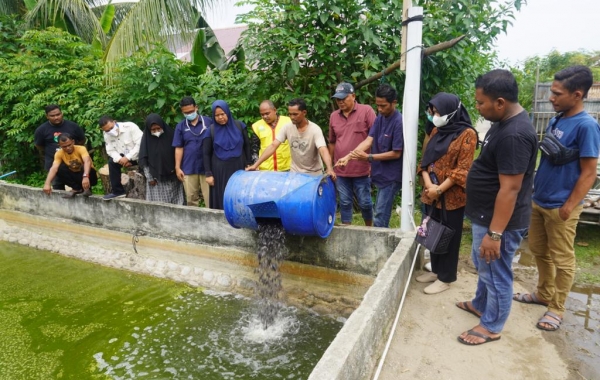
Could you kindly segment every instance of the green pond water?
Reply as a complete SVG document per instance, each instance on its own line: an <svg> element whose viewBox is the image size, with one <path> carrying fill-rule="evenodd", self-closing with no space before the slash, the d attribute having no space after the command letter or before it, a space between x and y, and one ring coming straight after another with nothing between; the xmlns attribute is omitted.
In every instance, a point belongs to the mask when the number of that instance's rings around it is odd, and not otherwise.
<svg viewBox="0 0 600 380"><path fill-rule="evenodd" d="M108 268L55 254L0 241L0 379L202 379L306 379L343 324L332 319L319 317L287 306L273 327L263 331L255 315L253 301L238 296L206 292L183 284Z"/></svg>

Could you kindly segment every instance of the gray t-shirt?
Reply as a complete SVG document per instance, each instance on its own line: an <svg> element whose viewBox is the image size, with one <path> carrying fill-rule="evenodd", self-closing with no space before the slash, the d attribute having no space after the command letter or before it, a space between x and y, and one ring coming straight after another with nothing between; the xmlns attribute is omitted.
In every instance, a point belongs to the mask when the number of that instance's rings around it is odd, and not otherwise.
<svg viewBox="0 0 600 380"><path fill-rule="evenodd" d="M319 152L319 148L327 146L326 144L323 133L320 127L312 122L308 121L308 128L302 133L298 132L297 127L291 122L284 125L278 133L276 139L282 143L289 140L292 160L290 171L311 174L321 174L323 171L323 164Z"/></svg>

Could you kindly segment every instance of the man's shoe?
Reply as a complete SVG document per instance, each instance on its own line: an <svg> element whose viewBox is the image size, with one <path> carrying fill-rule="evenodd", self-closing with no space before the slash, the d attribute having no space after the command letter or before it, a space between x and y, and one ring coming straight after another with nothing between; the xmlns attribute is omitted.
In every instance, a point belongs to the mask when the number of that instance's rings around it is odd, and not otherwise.
<svg viewBox="0 0 600 380"><path fill-rule="evenodd" d="M92 194L92 193L91 189L86 189L88 190L84 190L82 194L86 198L91 196Z"/></svg>
<svg viewBox="0 0 600 380"><path fill-rule="evenodd" d="M73 190L63 195L62 198L67 199L73 198L78 194L82 193L82 190L77 191Z"/></svg>
<svg viewBox="0 0 600 380"><path fill-rule="evenodd" d="M423 274L417 277L416 276L416 281L422 283L426 283L433 282L437 280L437 274L431 272L427 272Z"/></svg>
<svg viewBox="0 0 600 380"><path fill-rule="evenodd" d="M125 194L115 194L112 193L104 195L102 199L106 201L118 198L124 197L127 195Z"/></svg>
<svg viewBox="0 0 600 380"><path fill-rule="evenodd" d="M445 283L437 279L434 283L428 286L423 291L427 294L435 294L440 293L450 288L450 284L449 283Z"/></svg>

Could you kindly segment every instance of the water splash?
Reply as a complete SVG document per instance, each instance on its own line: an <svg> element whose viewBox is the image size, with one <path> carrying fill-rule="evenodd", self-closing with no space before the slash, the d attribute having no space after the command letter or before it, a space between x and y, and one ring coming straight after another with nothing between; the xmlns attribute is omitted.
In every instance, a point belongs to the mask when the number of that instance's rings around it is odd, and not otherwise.
<svg viewBox="0 0 600 380"><path fill-rule="evenodd" d="M257 271L259 278L257 289L257 293L259 300L258 316L265 330L273 325L282 305L279 301L279 296L282 289L281 276L279 269L281 263L289 251L285 246L285 233L282 224L273 222L275 223L260 223L258 233L258 249L257 251L258 263Z"/></svg>

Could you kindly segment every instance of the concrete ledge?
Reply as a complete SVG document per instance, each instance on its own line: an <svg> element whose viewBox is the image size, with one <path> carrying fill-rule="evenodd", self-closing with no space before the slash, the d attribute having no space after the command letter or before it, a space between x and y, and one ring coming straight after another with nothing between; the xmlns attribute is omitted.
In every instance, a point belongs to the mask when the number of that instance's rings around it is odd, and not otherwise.
<svg viewBox="0 0 600 380"><path fill-rule="evenodd" d="M411 264L416 252L416 246L414 242L414 233L399 233L401 241L396 248L377 277L374 283L365 295L362 303L352 314L316 366L310 376L308 380L361 380L371 378L376 368L400 302L401 295L406 287Z"/></svg>
<svg viewBox="0 0 600 380"><path fill-rule="evenodd" d="M149 202L124 198L104 202L98 195L89 198L79 197L66 200L62 198L62 192L54 192L49 196L45 195L41 189L7 183L0 180L0 209L69 220L79 224L99 227L133 234L184 241L212 246L233 247L254 253L256 246L256 235L254 231L233 228L227 222L222 211ZM289 260L311 265L375 276L383 266L399 241L393 230L380 228L352 227L334 227L332 234L326 239L315 237L301 237L288 235L287 244L290 254Z"/></svg>

